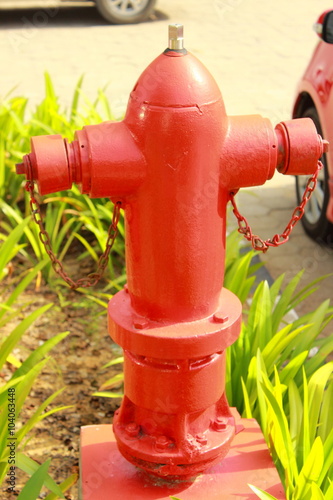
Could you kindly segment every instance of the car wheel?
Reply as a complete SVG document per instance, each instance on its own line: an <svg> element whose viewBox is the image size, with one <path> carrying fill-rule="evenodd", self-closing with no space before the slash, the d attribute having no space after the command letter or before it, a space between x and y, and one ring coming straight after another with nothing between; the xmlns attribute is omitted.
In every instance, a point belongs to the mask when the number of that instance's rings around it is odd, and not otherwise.
<svg viewBox="0 0 333 500"><path fill-rule="evenodd" d="M323 169L318 173L317 185L310 200L306 206L304 214L301 220L305 232L312 238L319 242L328 243L332 241L333 231L333 224L329 222L326 216L326 211L330 196L328 181L329 178L326 160L326 154L320 159L323 163ZM307 176L296 176L296 192L298 203L300 203L309 177ZM312 107L306 110L302 115L302 117L309 117L313 120L319 134L322 135L322 131L320 121L316 109Z"/></svg>
<svg viewBox="0 0 333 500"><path fill-rule="evenodd" d="M144 21L152 12L156 3L156 0L96 0L96 5L101 15L109 22L115 24L125 24L138 23Z"/></svg>

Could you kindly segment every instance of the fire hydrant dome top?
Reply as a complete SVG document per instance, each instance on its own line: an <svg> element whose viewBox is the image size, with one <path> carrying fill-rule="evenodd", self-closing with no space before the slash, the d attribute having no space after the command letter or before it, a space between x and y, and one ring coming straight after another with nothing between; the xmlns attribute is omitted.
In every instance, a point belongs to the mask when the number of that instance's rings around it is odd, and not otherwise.
<svg viewBox="0 0 333 500"><path fill-rule="evenodd" d="M131 98L140 103L153 106L176 107L200 106L214 102L222 98L221 93L213 77L200 61L196 57L189 53L184 49L178 49L168 48L149 65L139 78L131 94ZM169 47L177 46L174 41L169 39ZM169 37L171 29L174 25L169 27Z"/></svg>

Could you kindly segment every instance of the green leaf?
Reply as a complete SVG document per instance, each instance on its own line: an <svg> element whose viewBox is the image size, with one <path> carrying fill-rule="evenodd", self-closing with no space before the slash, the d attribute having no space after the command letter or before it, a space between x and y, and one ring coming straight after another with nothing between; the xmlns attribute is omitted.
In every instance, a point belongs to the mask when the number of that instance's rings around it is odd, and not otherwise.
<svg viewBox="0 0 333 500"><path fill-rule="evenodd" d="M114 398L121 398L125 395L122 393L104 392L96 392L91 395L101 397Z"/></svg>
<svg viewBox="0 0 333 500"><path fill-rule="evenodd" d="M312 483L311 486L311 500L325 500L325 498L321 490L317 484L316 483Z"/></svg>
<svg viewBox="0 0 333 500"><path fill-rule="evenodd" d="M8 306L12 306L18 298L19 296L26 288L36 276L41 269L49 262L49 258L47 257L32 268L24 278L18 284L10 296L6 301L6 305ZM1 318L3 314L0 310L0 316Z"/></svg>
<svg viewBox="0 0 333 500"><path fill-rule="evenodd" d="M320 475L318 482L320 486L324 483L325 477L329 470L332 468L333 464L333 428L331 425L331 430L324 443L324 462Z"/></svg>
<svg viewBox="0 0 333 500"><path fill-rule="evenodd" d="M250 331L252 331L251 337L252 343L252 354L256 353L258 346L261 352L272 337L271 302L269 288L267 281L265 281L260 283L254 295L249 314L248 321L248 327Z"/></svg>
<svg viewBox="0 0 333 500"><path fill-rule="evenodd" d="M12 354L9 354L6 361L10 364L16 368L18 368L20 367L22 363Z"/></svg>
<svg viewBox="0 0 333 500"><path fill-rule="evenodd" d="M306 350L309 350L313 344L314 340L316 339L319 334L321 330L321 326L327 313L329 309L329 300L326 300L320 305L312 315L311 324L310 328L307 330L306 335L303 336L297 344L295 350L295 356Z"/></svg>
<svg viewBox="0 0 333 500"><path fill-rule="evenodd" d="M102 369L104 369L114 365L123 363L124 361L124 356L121 356L114 359L102 366Z"/></svg>
<svg viewBox="0 0 333 500"><path fill-rule="evenodd" d="M261 355L260 348L257 351L257 370L256 374L257 382L257 390L258 404L260 412L260 420L262 429L267 429L267 408L265 396L265 393L262 391L263 381L265 378L265 383L267 383L267 373L264 372L265 368L265 365Z"/></svg>
<svg viewBox="0 0 333 500"><path fill-rule="evenodd" d="M56 398L66 389L62 388L57 391L50 396L40 404L40 405L34 413L24 425L17 431L16 436L20 442L26 434L41 420L54 413L62 410L69 407L69 406L54 408L48 412L42 415L42 413L53 401Z"/></svg>
<svg viewBox="0 0 333 500"><path fill-rule="evenodd" d="M14 348L22 336L35 320L45 312L52 307L52 303L44 306L34 311L19 324L12 332L2 344L0 351L0 368L2 367L7 358L10 353Z"/></svg>
<svg viewBox="0 0 333 500"><path fill-rule="evenodd" d="M291 307L294 308L300 303L306 299L306 298L319 288L315 288L315 286L323 280L331 276L331 274L327 274L329 275L321 276L312 281L303 288L294 296L291 302Z"/></svg>
<svg viewBox="0 0 333 500"><path fill-rule="evenodd" d="M44 463L38 467L38 468L27 482L23 488L21 492L17 498L17 500L34 500L38 497L44 482L47 476L47 472L51 461L50 459ZM64 498L63 494L61 498Z"/></svg>
<svg viewBox="0 0 333 500"><path fill-rule="evenodd" d="M308 351L305 351L289 361L280 372L280 379L282 384L288 385L295 377L306 360L308 355Z"/></svg>
<svg viewBox="0 0 333 500"><path fill-rule="evenodd" d="M272 316L272 331L276 332L283 318L291 308L290 307L290 303L294 292L301 278L304 271L302 270L290 281L283 292L278 300L277 304L275 305L274 310Z"/></svg>
<svg viewBox="0 0 333 500"><path fill-rule="evenodd" d="M283 273L276 279L270 287L270 292L272 307L278 302L278 295L280 291L285 277L285 273Z"/></svg>
<svg viewBox="0 0 333 500"><path fill-rule="evenodd" d="M310 452L311 445L310 436L310 430L309 413L310 415L309 406L308 384L307 380L304 367L303 368L303 428L302 443L303 463L305 463L308 456Z"/></svg>
<svg viewBox="0 0 333 500"><path fill-rule="evenodd" d="M300 394L297 386L293 380L291 380L288 387L289 406L290 422L290 435L293 445L294 452L297 458L298 453L301 448L300 443L302 432L303 410L303 406Z"/></svg>
<svg viewBox="0 0 333 500"><path fill-rule="evenodd" d="M333 500L333 482L331 482L328 488L325 493L325 500Z"/></svg>
<svg viewBox="0 0 333 500"><path fill-rule="evenodd" d="M67 478L59 485L60 488L63 493L67 491L68 489L76 483L78 479L78 475L77 474L73 474ZM57 500L59 497L59 495L55 493L51 493L44 499L47 500Z"/></svg>
<svg viewBox="0 0 333 500"><path fill-rule="evenodd" d="M53 338L49 339L31 353L29 357L21 364L21 367L16 370L12 378L15 378L27 373L30 369L36 365L44 356L48 354L50 350L54 348L58 343L68 336L69 332L63 332L54 336Z"/></svg>
<svg viewBox="0 0 333 500"><path fill-rule="evenodd" d="M254 252L249 252L242 257L237 259L233 262L225 276L224 286L237 295L242 302L244 302L255 280L255 277L248 278L250 265L254 255Z"/></svg>
<svg viewBox="0 0 333 500"><path fill-rule="evenodd" d="M45 365L49 360L46 358L35 366L28 372L20 383L16 386L15 399L15 408L16 418L17 418L26 399L36 378L42 370ZM6 427L4 421L6 415L3 411L2 415L0 412L0 454L1 452L3 457L4 453L9 453L4 444L6 437ZM19 439L16 443L19 444Z"/></svg>
<svg viewBox="0 0 333 500"><path fill-rule="evenodd" d="M297 481L294 495L296 499L300 500L305 499L311 489L312 483L318 481L323 466L324 460L324 452L322 443L321 439L317 437L313 444L310 452L305 461L304 465L301 470Z"/></svg>
<svg viewBox="0 0 333 500"><path fill-rule="evenodd" d="M244 401L245 409L242 416L245 418L249 419L253 418L249 397L246 386L242 377L241 380L243 392Z"/></svg>
<svg viewBox="0 0 333 500"><path fill-rule="evenodd" d="M5 242L1 244L0 261L0 278L2 277L4 269L8 262L12 259L14 255L13 250L18 241L22 235L26 227L30 221L30 218L27 218L20 223L20 224L16 226L6 238Z"/></svg>
<svg viewBox="0 0 333 500"><path fill-rule="evenodd" d="M309 391L309 418L310 426L309 430L310 442L314 440L317 432L317 428L319 423L319 417L325 389L327 382L333 371L333 361L325 365L317 370L312 376L309 381L308 387Z"/></svg>
<svg viewBox="0 0 333 500"><path fill-rule="evenodd" d="M84 75L81 75L77 83L75 88L71 107L70 114L70 120L73 121L77 115L78 111L78 105L84 77Z"/></svg>
<svg viewBox="0 0 333 500"><path fill-rule="evenodd" d="M249 484L249 486L256 495L262 500L278 500L278 499L270 494L261 489Z"/></svg>
<svg viewBox="0 0 333 500"><path fill-rule="evenodd" d="M306 372L309 377L324 363L326 359L333 351L333 338L327 337L328 338L321 339L316 340L316 344L319 346L319 350L312 358L307 361L306 366ZM320 344L321 341L323 341L321 345Z"/></svg>
<svg viewBox="0 0 333 500"><path fill-rule="evenodd" d="M269 373L272 373L274 364L280 365L281 359L281 353L291 346L296 338L302 334L307 327L306 325L298 328L292 331L292 325L290 324L281 329L264 347L262 353L266 365L269 369Z"/></svg>
<svg viewBox="0 0 333 500"><path fill-rule="evenodd" d="M122 372L115 375L106 381L101 385L100 390L107 389L108 389L114 386L115 385L117 385L124 380L124 373Z"/></svg>
<svg viewBox="0 0 333 500"><path fill-rule="evenodd" d="M31 476L40 468L39 464L30 458L23 454L24 453L19 452L16 457L16 465L22 470ZM43 478L43 483L48 489L59 497L64 498L62 491L59 487L55 482L52 477L47 474Z"/></svg>
<svg viewBox="0 0 333 500"><path fill-rule="evenodd" d="M333 399L333 381L331 380L327 388L322 397L322 404L320 418L320 422L318 431L318 435L320 436L323 442L325 442L329 434L332 429L332 421Z"/></svg>
<svg viewBox="0 0 333 500"><path fill-rule="evenodd" d="M275 436L274 443L274 447L283 466L287 472L286 472L289 483L287 486L297 483L298 471L296 460L293 451L293 447L289 431L287 419L284 410L280 406L270 388L266 385L262 384L261 386L263 391L272 410L271 414L272 416L272 425L274 425Z"/></svg>
<svg viewBox="0 0 333 500"><path fill-rule="evenodd" d="M87 250L93 259L96 261L98 260L98 255L88 241L84 238L78 233L75 233L74 235L82 244Z"/></svg>

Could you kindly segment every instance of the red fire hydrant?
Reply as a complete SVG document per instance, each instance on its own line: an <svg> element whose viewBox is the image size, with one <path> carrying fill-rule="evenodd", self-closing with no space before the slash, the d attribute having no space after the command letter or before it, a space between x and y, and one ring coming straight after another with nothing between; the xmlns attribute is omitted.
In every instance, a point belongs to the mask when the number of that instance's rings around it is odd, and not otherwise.
<svg viewBox="0 0 333 500"><path fill-rule="evenodd" d="M279 123L274 130L268 120L258 116L227 117L219 88L205 67L183 48L182 27L174 24L170 29L169 48L150 64L140 77L131 94L125 118L121 122L87 126L77 133L72 144L58 136L32 137L32 151L18 167L18 172L37 182L41 194L70 189L74 182L90 197L109 197L124 209L126 226L126 258L128 285L109 302L109 329L112 339L124 349L125 394L121 407L115 414L113 427L120 452L132 464L156 476L177 479L194 476L222 459L228 452L235 433L235 420L225 396L225 350L239 336L241 317L241 305L237 297L223 287L226 228L226 208L231 195L240 188L264 184L278 170L284 174L313 174L325 147L310 118ZM115 496L111 498L133 498L124 496Z"/></svg>

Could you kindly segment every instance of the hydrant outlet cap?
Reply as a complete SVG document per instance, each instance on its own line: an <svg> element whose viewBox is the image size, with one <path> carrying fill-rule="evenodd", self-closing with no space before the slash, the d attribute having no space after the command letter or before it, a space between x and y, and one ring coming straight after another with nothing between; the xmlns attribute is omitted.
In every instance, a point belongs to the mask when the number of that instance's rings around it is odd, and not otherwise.
<svg viewBox="0 0 333 500"><path fill-rule="evenodd" d="M282 122L276 126L275 131L278 138L278 161L277 168L280 173L291 175L311 175L316 171L319 159L328 147L327 141L323 142L322 138L318 134L315 126L313 122L310 118L301 118Z"/></svg>
<svg viewBox="0 0 333 500"><path fill-rule="evenodd" d="M51 135L47 136L36 136L31 139L32 152L28 155L32 174L30 179L37 181L40 194L47 194L71 188L72 184L71 172L69 166L66 144L61 135Z"/></svg>

